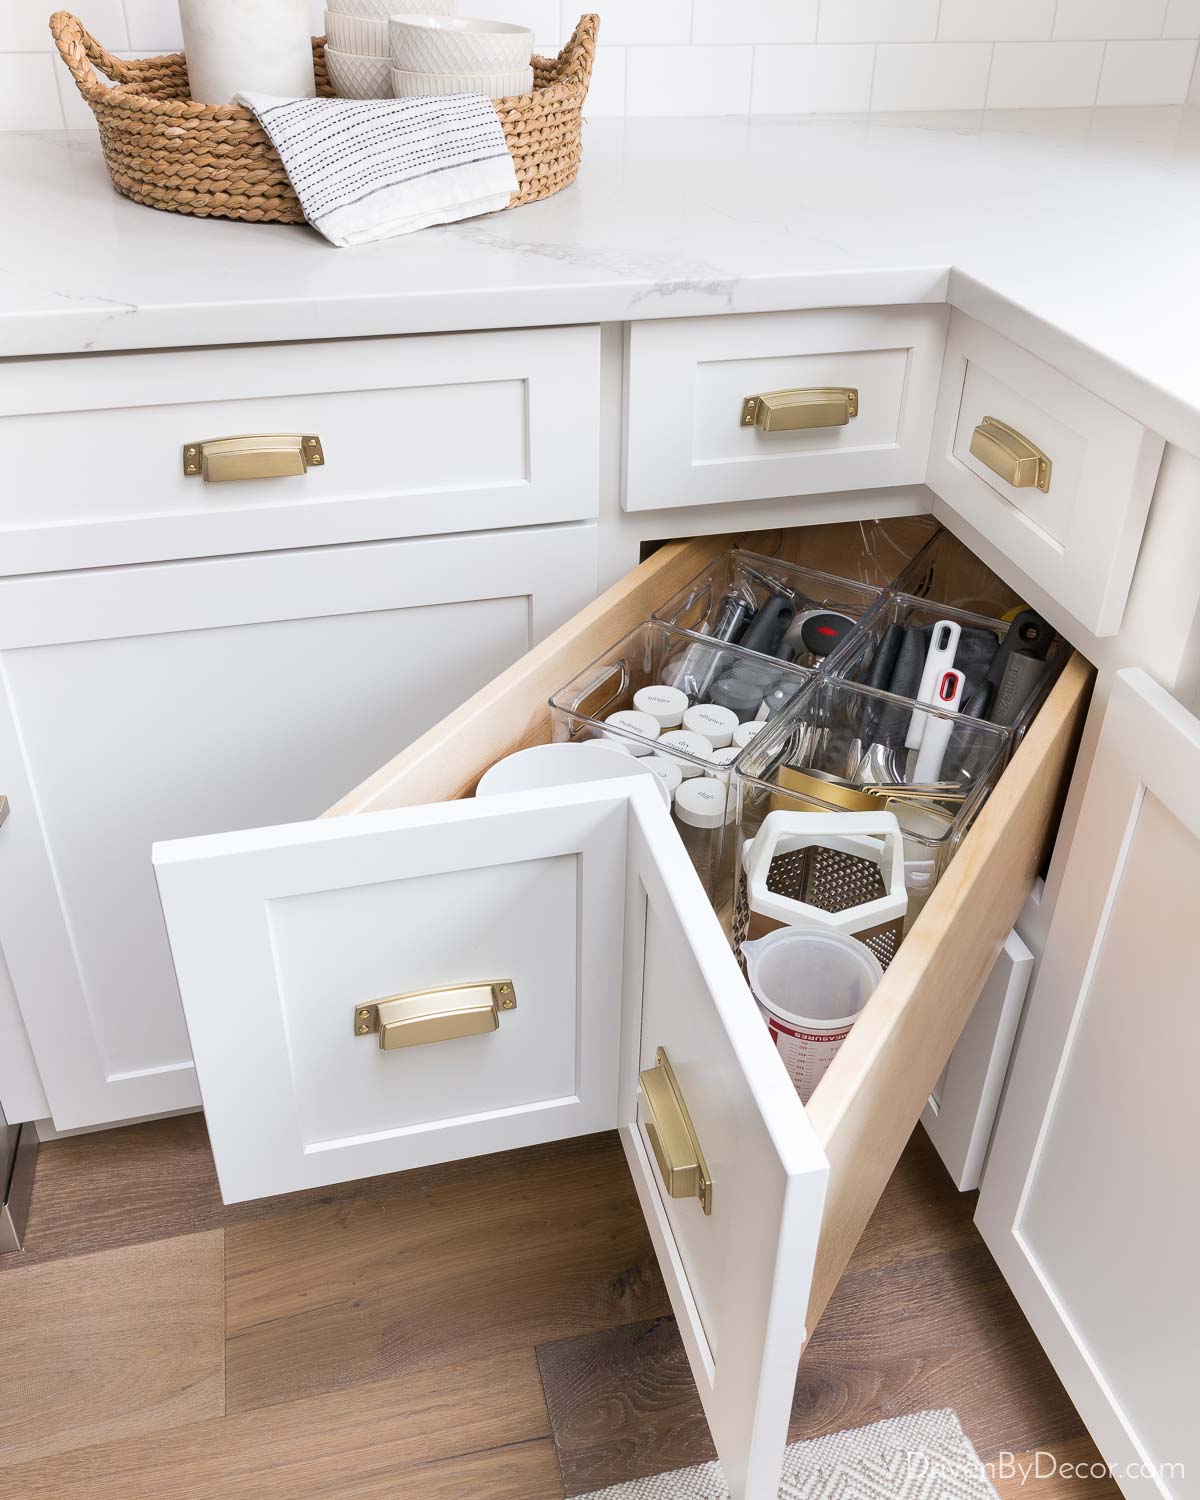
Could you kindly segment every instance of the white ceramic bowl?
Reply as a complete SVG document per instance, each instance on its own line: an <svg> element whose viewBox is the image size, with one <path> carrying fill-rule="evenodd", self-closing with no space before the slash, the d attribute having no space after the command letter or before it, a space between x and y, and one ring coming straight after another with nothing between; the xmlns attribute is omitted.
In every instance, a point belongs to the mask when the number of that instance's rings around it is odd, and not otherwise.
<svg viewBox="0 0 1200 1500"><path fill-rule="evenodd" d="M337 95L346 98L371 99L392 97L391 69L388 59L348 53L326 46L325 56L330 81Z"/></svg>
<svg viewBox="0 0 1200 1500"><path fill-rule="evenodd" d="M339 0L335 8L339 14L379 19L385 21L393 14L451 15L455 11L457 0Z"/></svg>
<svg viewBox="0 0 1200 1500"><path fill-rule="evenodd" d="M390 48L387 19L348 15L327 9L324 18L328 45L339 52L390 59Z"/></svg>
<svg viewBox="0 0 1200 1500"><path fill-rule="evenodd" d="M390 46L393 66L406 71L431 74L473 73L509 74L528 65L532 54L533 32L525 27L493 20L432 14L428 15L393 15L389 21Z"/></svg>
<svg viewBox="0 0 1200 1500"><path fill-rule="evenodd" d="M642 775L652 775L668 808L671 798L666 785L646 767L639 764L637 760L608 746L576 742L558 742L517 751L496 762L479 780L475 796L482 797Z"/></svg>
<svg viewBox="0 0 1200 1500"><path fill-rule="evenodd" d="M533 89L533 71L531 66L511 73L497 74L475 73L429 74L391 68L392 93L397 97L427 97L466 93L480 94L493 99L507 98L528 93Z"/></svg>

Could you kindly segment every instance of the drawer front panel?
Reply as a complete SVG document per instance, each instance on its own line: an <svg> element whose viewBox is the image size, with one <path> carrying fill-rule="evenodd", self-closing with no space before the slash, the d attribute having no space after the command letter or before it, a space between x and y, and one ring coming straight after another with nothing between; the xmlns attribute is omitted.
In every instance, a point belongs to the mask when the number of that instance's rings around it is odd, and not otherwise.
<svg viewBox="0 0 1200 1500"><path fill-rule="evenodd" d="M586 519L596 516L599 335L595 328L569 328L13 362L0 371L0 445L7 477L0 505L0 570L15 573ZM182 446L238 434L317 434L325 461L301 474L213 483L184 474Z"/></svg>
<svg viewBox="0 0 1200 1500"><path fill-rule="evenodd" d="M924 476L946 317L943 307L734 316L635 323L629 330L625 509L634 510L767 498L921 482ZM745 417L744 398L773 391L856 391L856 414L842 425L764 430Z"/></svg>
<svg viewBox="0 0 1200 1500"><path fill-rule="evenodd" d="M958 313L952 317L927 478L950 517L962 520L989 550L985 559L1000 571L1021 570L1075 621L1094 636L1114 635L1120 626L1163 447L1162 439L1005 339ZM1013 430L1049 460L1045 485L1011 482L1013 471L999 472L971 447L976 433L998 422ZM1024 451L1008 437L1004 444L1016 454Z"/></svg>

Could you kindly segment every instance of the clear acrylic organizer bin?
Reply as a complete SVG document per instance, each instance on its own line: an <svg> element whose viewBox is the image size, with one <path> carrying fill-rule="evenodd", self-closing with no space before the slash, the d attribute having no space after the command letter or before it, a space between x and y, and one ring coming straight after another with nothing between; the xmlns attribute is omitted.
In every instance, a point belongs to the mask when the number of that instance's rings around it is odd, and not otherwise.
<svg viewBox="0 0 1200 1500"><path fill-rule="evenodd" d="M922 598L930 602L999 620L1025 604L1017 594L951 532L941 527L899 572L891 584L893 592Z"/></svg>
<svg viewBox="0 0 1200 1500"><path fill-rule="evenodd" d="M745 872L745 855L769 813L893 812L902 831L907 909L903 917L861 937L885 968L940 877L998 777L1007 756L1009 731L827 675L815 675L781 718L756 738L736 763L735 856L728 860L733 911L731 936L736 952L747 937L758 938L781 923L751 910ZM878 863L827 847L772 858L766 884L767 891L792 896L828 912L881 899L886 885ZM923 714L926 734L935 720L947 740L938 778L925 792L911 790L916 751L905 750L905 739L914 710Z"/></svg>
<svg viewBox="0 0 1200 1500"><path fill-rule="evenodd" d="M644 689L680 684L690 708L710 704L711 694L723 679L743 672L745 682L758 683L747 705L758 712L765 699L775 692L781 706L799 694L815 676L812 671L766 659L731 646L708 642L653 620L637 627L556 692L550 699L553 738L558 742L602 742L639 758L660 756L679 772L679 777L654 767L671 794L673 819L713 904L728 897L732 830L736 807L731 769L746 750L735 741L761 737L771 725L747 711L745 720L738 718L734 742L717 749L695 741L672 739L679 731L669 720L674 716L660 708L666 722L653 733L639 732L634 721L609 722L613 714L640 713L634 699ZM748 730L742 725L762 722L762 729ZM686 735L700 733L680 725Z"/></svg>
<svg viewBox="0 0 1200 1500"><path fill-rule="evenodd" d="M732 549L724 553L654 612L652 619L709 638L727 616L727 601L734 599L756 614L774 595L781 595L793 603L798 614L788 629L794 638L795 664L819 669L838 642L829 642L829 651L813 651L804 644L798 623L800 615L818 611L847 616L846 633L852 633L858 622L880 603L882 589L740 549Z"/></svg>
<svg viewBox="0 0 1200 1500"><path fill-rule="evenodd" d="M895 665L902 638L899 632L930 627L942 619L957 622L963 633L955 665L963 670L966 680L959 712L991 723L996 708L997 688L993 685L982 714L970 712L971 696L985 677L983 649L989 636L995 641L997 650L1010 631L1010 622L902 593L886 595L825 664L829 675L885 691L907 693L895 683ZM999 725L1011 732L1010 751L1019 743L1071 655L1071 647L1055 632L1044 658L1044 668L1008 724ZM914 678L910 671L906 683Z"/></svg>

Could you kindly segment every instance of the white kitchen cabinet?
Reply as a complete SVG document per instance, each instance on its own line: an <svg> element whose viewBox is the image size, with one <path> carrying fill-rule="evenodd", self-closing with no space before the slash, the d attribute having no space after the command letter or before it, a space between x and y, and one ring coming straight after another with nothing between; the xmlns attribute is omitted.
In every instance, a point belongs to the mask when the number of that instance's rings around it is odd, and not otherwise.
<svg viewBox="0 0 1200 1500"><path fill-rule="evenodd" d="M639 779L477 800L466 797L483 770L514 748L550 739L547 697L703 568L722 540L669 545L342 799L323 820L158 844L156 869L222 1190L231 1201L351 1179L601 1128L618 1126L718 1452L736 1500L774 1500L800 1348L828 1300L996 958L1036 873L1089 685L1085 664L1071 661L813 1097L802 1107L765 1030L722 927L657 795ZM390 998L396 1027L419 1020L427 1045L385 1051L373 1029ZM653 1145L675 1135L678 1148L666 1173ZM446 1006L470 1028L442 1030Z"/></svg>
<svg viewBox="0 0 1200 1500"><path fill-rule="evenodd" d="M628 512L921 483L924 479L947 320L943 306L824 310L648 321L629 324L627 339L626 452L623 504ZM814 396L820 391L853 393L852 404L812 405L803 419L814 426L761 428L745 408L746 398L767 393ZM867 495L846 499L845 519L875 516Z"/></svg>
<svg viewBox="0 0 1200 1500"><path fill-rule="evenodd" d="M1119 672L1106 712L1053 918L982 1187L976 1222L1126 1496L1194 1497L1200 1465L1195 1413L1195 1353L1200 1341L1195 1245L1200 1238L1200 1185L1194 1159L1200 1135L1200 1098L1195 1079L1200 1033L1195 941L1200 914L1200 724L1143 672Z"/></svg>
<svg viewBox="0 0 1200 1500"><path fill-rule="evenodd" d="M0 363L0 442L5 482L0 494L0 574L16 574L594 519L597 513L599 329L584 326L129 353ZM184 447L241 434L293 434L319 437L324 458L302 472L208 483L201 459L187 472Z"/></svg>
<svg viewBox="0 0 1200 1500"><path fill-rule="evenodd" d="M69 1128L187 1107L200 1099L148 856L154 840L316 815L335 796L523 653L595 593L595 527L579 525L32 576L0 582L0 786L12 808L0 834L0 939L56 1126Z"/></svg>
<svg viewBox="0 0 1200 1500"><path fill-rule="evenodd" d="M933 511L989 564L1018 568L1062 611L1094 637L1114 636L1120 628L1164 447L1162 437L995 332L958 312L951 316L926 478L937 499Z"/></svg>

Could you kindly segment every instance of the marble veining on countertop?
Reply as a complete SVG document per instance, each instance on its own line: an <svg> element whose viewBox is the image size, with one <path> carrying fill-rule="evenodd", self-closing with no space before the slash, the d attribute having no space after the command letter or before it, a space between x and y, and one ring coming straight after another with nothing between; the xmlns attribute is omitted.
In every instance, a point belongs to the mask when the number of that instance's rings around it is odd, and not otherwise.
<svg viewBox="0 0 1200 1500"><path fill-rule="evenodd" d="M0 134L5 230L0 248L0 355L27 355L901 303L949 301L1014 338L1175 440L1200 452L1200 109L1180 107L912 116L603 120L586 124L582 173L571 189L540 203L374 245L337 251L308 228L190 219L143 208L113 193L92 133Z"/></svg>

